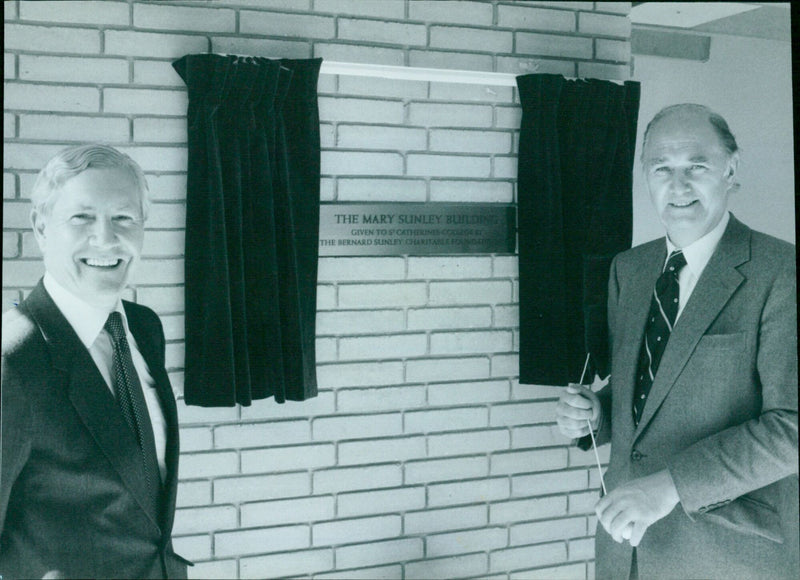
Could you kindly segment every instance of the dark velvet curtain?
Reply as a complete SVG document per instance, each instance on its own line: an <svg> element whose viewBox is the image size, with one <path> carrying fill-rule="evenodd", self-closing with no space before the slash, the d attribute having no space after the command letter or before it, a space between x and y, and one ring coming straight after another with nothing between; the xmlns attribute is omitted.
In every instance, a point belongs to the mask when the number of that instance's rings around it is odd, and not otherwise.
<svg viewBox="0 0 800 580"><path fill-rule="evenodd" d="M632 175L640 90L638 82L617 83L595 79L568 80L559 75L533 74L516 77L522 109L518 165L518 219L520 306L520 383L558 385L579 381L587 352L591 352L589 377L596 373L603 377L609 373L609 353L606 303L609 268L614 255L630 247L632 235Z"/></svg>
<svg viewBox="0 0 800 580"><path fill-rule="evenodd" d="M319 120L316 85L322 59L284 60L204 54L186 55L172 64L188 86L188 168L185 267L185 402L190 405L217 406L250 405L252 401L273 396L278 403L316 396L315 335L320 163Z"/></svg>

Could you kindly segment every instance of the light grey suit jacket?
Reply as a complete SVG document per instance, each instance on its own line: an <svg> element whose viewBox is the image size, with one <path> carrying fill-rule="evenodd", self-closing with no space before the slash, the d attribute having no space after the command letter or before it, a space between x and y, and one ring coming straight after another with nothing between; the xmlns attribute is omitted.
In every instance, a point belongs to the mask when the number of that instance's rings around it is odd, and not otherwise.
<svg viewBox="0 0 800 580"><path fill-rule="evenodd" d="M798 578L798 386L797 365L796 258L794 245L751 230L733 217L672 332L638 427L633 426L632 411L635 374L652 290L667 255L664 238L638 246L615 257L609 281L609 321L612 340L611 382L599 392L605 419L598 435L598 444L611 440L611 458L605 481L609 490L629 481L668 468L680 497L680 504L666 517L650 526L637 550L638 571L642 578ZM627 542L616 544L600 525L596 535L597 578L628 578L633 550Z"/></svg>

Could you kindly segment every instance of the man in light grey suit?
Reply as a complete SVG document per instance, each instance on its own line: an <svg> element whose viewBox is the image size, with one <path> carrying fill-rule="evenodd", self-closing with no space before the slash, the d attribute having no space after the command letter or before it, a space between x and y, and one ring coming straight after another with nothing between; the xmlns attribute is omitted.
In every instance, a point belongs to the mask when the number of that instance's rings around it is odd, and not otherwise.
<svg viewBox="0 0 800 580"><path fill-rule="evenodd" d="M646 128L642 160L651 199L668 236L619 254L612 265L609 284L609 320L612 343L612 364L609 384L597 393L578 385L569 385L557 404L557 422L564 436L579 438L579 447L590 448L589 423L599 444L611 442L610 462L605 480L608 493L597 502L596 568L597 578L797 578L800 547L798 537L798 487L796 257L794 246L748 228L727 211L728 196L735 187L739 156L735 140L723 118L703 106L686 104L664 108ZM683 256L677 263L666 258L674 252ZM675 295L667 293L671 279Z"/></svg>

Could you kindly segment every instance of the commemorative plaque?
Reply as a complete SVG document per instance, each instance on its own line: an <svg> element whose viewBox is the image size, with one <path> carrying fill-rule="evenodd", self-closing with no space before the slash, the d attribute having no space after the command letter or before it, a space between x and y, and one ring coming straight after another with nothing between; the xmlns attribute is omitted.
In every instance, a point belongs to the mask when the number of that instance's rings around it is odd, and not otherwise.
<svg viewBox="0 0 800 580"><path fill-rule="evenodd" d="M370 204L348 203L322 203L320 209L320 256L363 256L497 253L514 253L516 248L516 206L511 204L483 203L374 203Z"/></svg>

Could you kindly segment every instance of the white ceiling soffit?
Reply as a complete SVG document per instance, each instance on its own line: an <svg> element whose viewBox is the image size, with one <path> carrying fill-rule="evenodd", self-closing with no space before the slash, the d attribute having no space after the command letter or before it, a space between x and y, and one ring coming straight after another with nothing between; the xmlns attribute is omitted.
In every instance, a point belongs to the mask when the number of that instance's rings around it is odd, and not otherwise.
<svg viewBox="0 0 800 580"><path fill-rule="evenodd" d="M632 7L630 14L632 24L638 24L687 28L692 28L716 20L732 16L760 8L760 4L755 4L732 2L644 2Z"/></svg>

